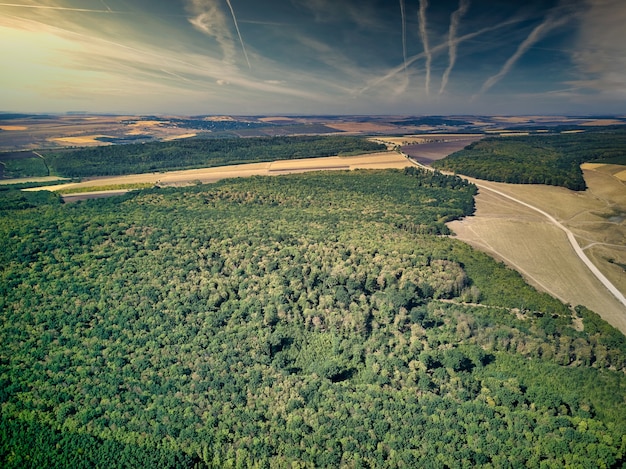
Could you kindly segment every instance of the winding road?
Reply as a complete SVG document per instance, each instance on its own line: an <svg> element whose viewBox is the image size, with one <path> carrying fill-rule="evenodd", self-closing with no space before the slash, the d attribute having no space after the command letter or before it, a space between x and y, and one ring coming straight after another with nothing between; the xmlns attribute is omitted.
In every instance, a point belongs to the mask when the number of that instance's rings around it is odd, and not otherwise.
<svg viewBox="0 0 626 469"><path fill-rule="evenodd" d="M565 232L572 247L576 254L591 272L618 301L626 308L626 298L595 265L587 256L576 240L574 234L554 217L545 211L523 201L500 191L487 186L475 180L471 181L480 189L489 191L514 202L522 205L530 209L539 213L550 221L554 225ZM418 167L432 171L433 169L414 160L403 152L399 152L412 163Z"/></svg>
<svg viewBox="0 0 626 469"><path fill-rule="evenodd" d="M474 181L474 182L480 189L487 190L507 199L511 200L541 214L545 217L553 224L566 233L569 241L574 250L577 255L594 275L613 295L616 299L626 307L626 298L602 273L592 262L587 256L576 240L573 233L550 214L536 207L495 189L483 185Z"/></svg>

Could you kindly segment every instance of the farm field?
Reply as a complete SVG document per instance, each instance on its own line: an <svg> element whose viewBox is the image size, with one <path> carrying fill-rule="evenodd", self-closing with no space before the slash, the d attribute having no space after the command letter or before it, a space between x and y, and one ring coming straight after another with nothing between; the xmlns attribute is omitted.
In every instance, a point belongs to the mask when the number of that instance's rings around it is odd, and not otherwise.
<svg viewBox="0 0 626 469"><path fill-rule="evenodd" d="M260 175L271 175L293 173L299 173L318 170L377 169L402 168L410 165L407 159L396 152L382 152L357 156L343 157L308 158L302 159L257 163L178 171L96 178L77 183L63 184L31 189L32 190L48 190L60 192L71 191L78 189L93 188L93 192L101 192L97 189L106 186L150 183L161 186L179 186L193 184L198 182L207 183L216 182L222 179Z"/></svg>
<svg viewBox="0 0 626 469"><path fill-rule="evenodd" d="M626 313L622 304L618 302L582 263L568 243L566 235L539 213L483 189L476 198L476 211L475 216L448 224L458 238L496 257L520 271L531 284L573 305L582 304L598 313L609 323L626 333ZM623 266L626 262L626 225L624 221L626 210L626 193L623 182L611 175L620 168L604 166L594 169L585 169L584 173L589 189L582 193L552 186L507 184L473 180L481 185L499 190L549 213L574 233L576 239L587 255L600 270L622 293L626 292L626 282Z"/></svg>

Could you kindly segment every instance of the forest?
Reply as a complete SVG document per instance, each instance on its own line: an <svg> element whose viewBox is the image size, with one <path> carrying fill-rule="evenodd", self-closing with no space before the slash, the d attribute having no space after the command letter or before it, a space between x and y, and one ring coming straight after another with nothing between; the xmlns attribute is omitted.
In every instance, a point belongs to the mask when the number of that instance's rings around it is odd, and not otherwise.
<svg viewBox="0 0 626 469"><path fill-rule="evenodd" d="M529 184L545 184L565 187L574 190L585 190L586 186L580 165L585 162L594 162L612 164L626 164L626 131L622 128L607 128L582 133L521 136L491 137L473 143L464 149L434 163L432 167L482 179L501 182Z"/></svg>
<svg viewBox="0 0 626 469"><path fill-rule="evenodd" d="M445 222L472 214L476 187L457 177L411 168L404 170L365 170L247 178L182 188L152 188L117 197L64 204L53 194L23 200L14 190L0 191L0 461L2 468L69 467L306 468L323 467L493 467L621 467L626 460L626 338L585 307L571 308L527 285L518 273L450 237Z"/></svg>
<svg viewBox="0 0 626 469"><path fill-rule="evenodd" d="M385 146L362 138L334 136L310 136L304 137L215 138L211 139L192 138L167 142L152 142L84 148L69 148L58 150L41 150L52 175L66 177L79 177L117 175L217 166L289 159L307 158L357 154L386 150ZM4 161L1 153L0 161ZM41 164L41 160L33 163Z"/></svg>

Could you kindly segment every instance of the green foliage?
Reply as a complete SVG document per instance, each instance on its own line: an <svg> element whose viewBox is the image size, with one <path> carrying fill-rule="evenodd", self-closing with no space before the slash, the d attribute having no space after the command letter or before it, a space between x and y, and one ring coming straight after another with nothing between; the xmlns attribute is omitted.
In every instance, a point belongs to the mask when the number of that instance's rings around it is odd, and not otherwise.
<svg viewBox="0 0 626 469"><path fill-rule="evenodd" d="M0 175L4 178L40 177L49 176L48 169L44 160L38 157L24 158L12 158L4 159L0 153L0 162L1 168Z"/></svg>
<svg viewBox="0 0 626 469"><path fill-rule="evenodd" d="M116 464L127 467L320 467L511 467L620 466L625 452L625 362L620 343L605 335L602 320L584 312L585 331L574 330L567 308L524 285L502 265L441 234L444 220L472 213L475 187L452 177L421 172L392 170L320 173L223 181L215 185L146 190L118 197L0 213L0 405L0 462L1 466L97 466L114 452ZM470 295L481 304L461 304Z"/></svg>
<svg viewBox="0 0 626 469"><path fill-rule="evenodd" d="M385 150L385 146L361 138L336 136L328 137L312 136L310 137L281 137L206 139L187 139L168 142L151 142L139 144L104 146L89 148L75 148L51 151L42 151L54 174L69 177L80 177L106 175L114 175L216 166L289 159L320 157Z"/></svg>
<svg viewBox="0 0 626 469"><path fill-rule="evenodd" d="M580 166L584 162L597 162L619 164L624 164L626 148L626 130L618 129L573 134L518 136L512 137L488 138L471 144L463 150L455 153L442 160L433 163L434 167L482 179L513 183L545 184L561 186L574 190L584 190L586 187Z"/></svg>
<svg viewBox="0 0 626 469"><path fill-rule="evenodd" d="M105 440L89 435L56 430L44 425L31 421L18 421L10 420L0 415L0 464L4 469L49 468L83 468L87 469L96 467L117 468L135 467L140 468L191 468L202 467L198 457L192 457L184 453L170 450L166 447L159 447L153 444L142 445L121 443L113 440Z"/></svg>
<svg viewBox="0 0 626 469"><path fill-rule="evenodd" d="M58 195L48 191L40 191L26 192L14 189L13 186L0 186L0 212L5 211L20 210L45 205L58 204L62 201Z"/></svg>

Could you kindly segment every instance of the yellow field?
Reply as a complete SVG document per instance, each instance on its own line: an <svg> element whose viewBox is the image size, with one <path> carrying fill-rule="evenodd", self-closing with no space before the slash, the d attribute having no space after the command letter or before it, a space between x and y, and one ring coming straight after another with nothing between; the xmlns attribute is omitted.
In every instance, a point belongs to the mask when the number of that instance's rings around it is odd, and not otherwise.
<svg viewBox="0 0 626 469"><path fill-rule="evenodd" d="M390 132L397 131L399 127L387 124L367 123L365 122L361 123L355 122L357 123L326 123L325 126L334 129L344 132L356 132L365 133L386 132Z"/></svg>
<svg viewBox="0 0 626 469"><path fill-rule="evenodd" d="M591 273L574 252L564 233L539 213L487 190L480 190L476 200L477 209L475 216L451 223L450 227L460 239L493 255L522 273L528 282L571 305L583 304L596 312L615 327L626 333L626 310ZM611 173L617 171L615 166L603 165L594 169L585 169L584 174L589 189L584 192L575 192L563 188L538 185L521 185L476 181L482 185L496 189L545 211L553 216L571 231L589 258L622 293L626 292L626 274L618 264L626 264L626 191L623 184Z"/></svg>
<svg viewBox="0 0 626 469"><path fill-rule="evenodd" d="M83 190L87 188L97 191L103 187L108 187L124 185L149 184L164 186L174 186L187 185L199 182L208 183L227 178L296 173L319 170L372 169L403 168L412 164L396 152L382 152L348 157L333 157L301 159L227 166L189 170L108 177L89 180L78 183L73 183L30 189L28 190L47 190L59 192L63 194L69 191Z"/></svg>
<svg viewBox="0 0 626 469"><path fill-rule="evenodd" d="M580 167L584 170L594 170L602 167L605 166L604 164L600 163L583 163Z"/></svg>
<svg viewBox="0 0 626 469"><path fill-rule="evenodd" d="M152 127L165 124L169 122L165 121L145 121L141 120L128 125L130 126L128 127Z"/></svg>
<svg viewBox="0 0 626 469"><path fill-rule="evenodd" d="M626 181L626 170L624 170L617 173L614 176L620 180L621 181Z"/></svg>
<svg viewBox="0 0 626 469"><path fill-rule="evenodd" d="M188 134L174 135L170 136L163 139L162 141L171 141L180 139L184 139L194 137L198 134L196 133L186 133Z"/></svg>
<svg viewBox="0 0 626 469"><path fill-rule="evenodd" d="M0 126L0 130L7 131L21 131L28 130L28 127L24 126L12 125L2 125L4 126Z"/></svg>
<svg viewBox="0 0 626 469"><path fill-rule="evenodd" d="M584 123L580 125L587 126L598 126L619 125L623 125L624 123L623 121L614 119L595 119L591 121Z"/></svg>
<svg viewBox="0 0 626 469"><path fill-rule="evenodd" d="M65 144L85 146L100 145L112 145L108 142L103 142L95 139L100 138L115 138L110 136L104 135L87 135L85 136L61 137L56 138L52 138L53 141L60 142Z"/></svg>
<svg viewBox="0 0 626 469"><path fill-rule="evenodd" d="M66 180L64 178L53 176L48 176L44 177L32 177L20 178L8 179L0 180L0 185L7 185L27 183L41 183Z"/></svg>

